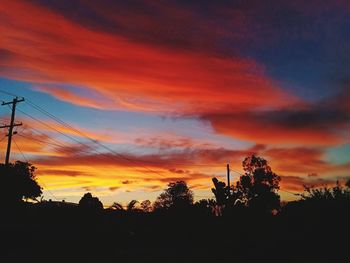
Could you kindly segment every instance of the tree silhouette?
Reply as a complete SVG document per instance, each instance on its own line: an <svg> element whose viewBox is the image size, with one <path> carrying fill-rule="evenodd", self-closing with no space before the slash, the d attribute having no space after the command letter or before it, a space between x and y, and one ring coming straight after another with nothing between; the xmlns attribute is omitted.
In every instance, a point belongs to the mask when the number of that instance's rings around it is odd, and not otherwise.
<svg viewBox="0 0 350 263"><path fill-rule="evenodd" d="M240 198L241 194L236 190L235 189L234 184L229 187L223 182L220 181L216 178L212 178L213 183L215 187L211 189L215 197L216 201L214 208L214 211L215 215L220 216L224 213L223 212L227 213L231 211L232 213L237 204L241 204L241 202Z"/></svg>
<svg viewBox="0 0 350 263"><path fill-rule="evenodd" d="M345 188L341 185L339 181L337 181L335 186L331 188L325 186L321 188L316 188L312 187L304 186L304 189L305 193L301 195L302 199L306 201L345 201L349 202L350 200L350 192L349 181L345 183L346 188Z"/></svg>
<svg viewBox="0 0 350 263"><path fill-rule="evenodd" d="M215 214L217 202L213 199L202 199L195 202L194 207L197 211L198 212L205 215L211 215Z"/></svg>
<svg viewBox="0 0 350 263"><path fill-rule="evenodd" d="M131 212L132 211L138 210L136 207L136 206L138 203L138 201L136 200L132 200L128 203L127 207L127 211Z"/></svg>
<svg viewBox="0 0 350 263"><path fill-rule="evenodd" d="M115 202L108 208L119 211L123 211L125 210L122 204L117 202Z"/></svg>
<svg viewBox="0 0 350 263"><path fill-rule="evenodd" d="M212 191L214 195L216 200L216 204L221 206L226 204L229 197L230 190L229 187L227 187L225 183L220 181L216 178L212 178L213 184L214 184L214 188L212 188Z"/></svg>
<svg viewBox="0 0 350 263"><path fill-rule="evenodd" d="M279 188L280 177L274 173L266 160L260 157L254 156L256 155L252 155L244 159L242 164L245 175L240 176L239 180L236 185L234 192L241 202L247 206L254 209L262 211L270 211L280 208L280 198L277 192Z"/></svg>
<svg viewBox="0 0 350 263"><path fill-rule="evenodd" d="M181 209L190 207L193 203L193 193L188 187L185 181L178 181L176 182L172 182L168 184L168 188L164 190L164 192L159 195L156 200L154 204L154 208L157 209Z"/></svg>
<svg viewBox="0 0 350 263"><path fill-rule="evenodd" d="M13 203L19 202L25 199L29 199L36 200L36 198L40 197L42 193L42 189L38 183L36 179L35 171L36 169L33 165L27 162L16 161L15 163L11 163L7 165L3 164L0 164L0 177L2 188L0 192L0 202Z"/></svg>
<svg viewBox="0 0 350 263"><path fill-rule="evenodd" d="M124 208L124 207L121 203L115 202L109 207L110 209L118 211L125 211L130 212L137 211L141 210L135 206L139 203L137 200L131 200L126 206L126 208Z"/></svg>
<svg viewBox="0 0 350 263"><path fill-rule="evenodd" d="M79 205L81 208L88 209L98 210L103 209L103 205L101 201L96 197L93 197L91 193L87 193L80 199L79 204Z"/></svg>
<svg viewBox="0 0 350 263"><path fill-rule="evenodd" d="M150 200L146 200L142 201L140 205L141 205L141 208L143 212L147 213L152 212L152 205Z"/></svg>

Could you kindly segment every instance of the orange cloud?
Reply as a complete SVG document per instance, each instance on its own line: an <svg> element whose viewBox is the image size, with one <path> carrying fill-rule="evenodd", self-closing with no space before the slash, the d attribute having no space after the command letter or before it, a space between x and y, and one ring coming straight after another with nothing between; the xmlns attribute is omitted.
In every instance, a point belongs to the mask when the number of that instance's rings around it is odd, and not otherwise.
<svg viewBox="0 0 350 263"><path fill-rule="evenodd" d="M330 169L333 165L324 160L324 150L322 149L312 148L299 147L295 148L273 148L269 149L264 152L264 156L270 158L273 165L276 170L283 174L304 174L304 176L311 174L317 174L325 172Z"/></svg>

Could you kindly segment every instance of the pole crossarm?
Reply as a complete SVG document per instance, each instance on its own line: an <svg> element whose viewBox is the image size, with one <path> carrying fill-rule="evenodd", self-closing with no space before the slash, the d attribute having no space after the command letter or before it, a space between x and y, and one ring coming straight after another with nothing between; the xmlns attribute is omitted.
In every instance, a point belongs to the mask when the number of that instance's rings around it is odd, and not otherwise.
<svg viewBox="0 0 350 263"><path fill-rule="evenodd" d="M20 126L24 125L23 124L22 122L20 123L16 123L12 125L13 127ZM0 130L2 128L10 128L11 126L11 125L2 125L4 126L0 126Z"/></svg>
<svg viewBox="0 0 350 263"><path fill-rule="evenodd" d="M18 99L18 97L16 97L13 101L7 102L2 102L1 106L2 104L2 106L11 104L15 104L14 103L15 100L16 102L15 103L17 103L25 101L24 98Z"/></svg>

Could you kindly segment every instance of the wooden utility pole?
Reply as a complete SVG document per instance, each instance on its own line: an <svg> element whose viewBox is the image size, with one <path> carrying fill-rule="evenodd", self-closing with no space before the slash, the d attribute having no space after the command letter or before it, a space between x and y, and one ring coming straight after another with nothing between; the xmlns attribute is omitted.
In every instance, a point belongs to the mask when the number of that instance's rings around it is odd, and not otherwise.
<svg viewBox="0 0 350 263"><path fill-rule="evenodd" d="M12 105L12 109L11 120L9 125L6 125L0 126L0 128L9 128L9 131L7 135L8 136L7 153L6 151L5 165L8 165L10 157L11 145L12 142L13 128L17 126L21 126L23 124L21 123L15 123L15 118L16 104L24 101L24 98L18 99L20 98L16 97L10 102L3 102L1 106L13 104Z"/></svg>
<svg viewBox="0 0 350 263"><path fill-rule="evenodd" d="M227 184L229 191L230 194L230 166L231 165L227 164Z"/></svg>

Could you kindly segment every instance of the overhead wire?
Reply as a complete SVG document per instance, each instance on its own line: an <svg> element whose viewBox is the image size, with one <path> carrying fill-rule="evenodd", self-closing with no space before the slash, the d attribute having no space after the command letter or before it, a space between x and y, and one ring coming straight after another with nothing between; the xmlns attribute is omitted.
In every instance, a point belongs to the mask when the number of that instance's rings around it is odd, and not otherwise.
<svg viewBox="0 0 350 263"><path fill-rule="evenodd" d="M39 111L53 119L63 125L67 128L70 129L76 133L91 141L92 142L97 144L116 155L124 159L139 165L141 164L137 162L136 161L116 152L108 147L102 144L98 141L93 139L82 132L76 129L70 125L63 121L62 121L57 117L52 114L49 113L45 110L40 108L40 106L36 106L35 108L39 110ZM182 165L204 167L213 167L213 165L207 164L209 165L203 164L198 164L180 163L171 163L174 165ZM301 195L300 194L291 192L283 189L279 189L280 191L288 193L297 196ZM157 164L161 164L160 162L146 161L141 161L143 162ZM232 171L240 175L245 175L240 172L236 170L230 169ZM161 174L144 166L143 167L153 172L161 175Z"/></svg>
<svg viewBox="0 0 350 263"><path fill-rule="evenodd" d="M15 141L14 137L12 137L12 140L16 146L18 150L22 156L25 161L28 162L28 160L25 156L16 142L16 139Z"/></svg>
<svg viewBox="0 0 350 263"><path fill-rule="evenodd" d="M62 120L58 117L44 109L30 100L26 99L26 103L33 108L52 119L61 125L74 132L78 135L98 145L114 155L108 156L114 158L115 155L120 158L139 165L148 171L164 176L158 172L153 170L142 164L138 161L125 156L123 154L119 153L95 139L92 138L86 134L78 130L66 122ZM19 109L18 110L23 114L53 130L70 139L80 144L92 149L96 152L96 149L94 149L89 145L85 144L71 136L70 136L43 122ZM198 167L213 167L213 165L207 164L209 165L203 164L196 164L182 163L184 164L176 163L172 163L175 165L185 165L193 167L197 166ZM1 92L11 96L18 97L22 97L15 94L1 90L0 91ZM278 190L297 196L301 194L298 193L294 193L283 189ZM160 163L149 161L144 161L143 159L142 163L147 163L160 164ZM230 170L240 175L245 175L240 172L232 169ZM102 153L97 151L100 155Z"/></svg>
<svg viewBox="0 0 350 263"><path fill-rule="evenodd" d="M79 135L84 138L98 145L112 154L112 155L108 157L114 158L117 157L120 159L123 159L129 162L136 164L141 167L150 172L163 176L164 175L160 173L140 163L140 162L125 156L123 154L119 153L107 146L101 143L97 140L92 138L84 133L78 130L69 124L65 122L56 116L48 112L40 107L29 100L28 106L29 105L36 109L50 118ZM70 136L67 137L69 137L80 144L87 145L83 143ZM88 147L96 151L92 146L88 145ZM24 113L26 115L30 115L25 113Z"/></svg>
<svg viewBox="0 0 350 263"><path fill-rule="evenodd" d="M57 140L59 139L54 138L51 136L27 124L26 124L24 128L24 129L28 129L41 136L43 136L54 143L59 145L66 146L68 146L66 147L71 146L62 141Z"/></svg>
<svg viewBox="0 0 350 263"><path fill-rule="evenodd" d="M3 91L5 90L0 89L0 92L7 95L15 97L22 97L20 96L19 96L13 93L7 91Z"/></svg>
<svg viewBox="0 0 350 263"><path fill-rule="evenodd" d="M41 177L40 180L42 182L40 182L45 188L48 193L57 201L59 200L48 188L47 186L42 179ZM14 138L12 138L12 139L18 150L22 156L25 161L25 162L29 162L28 160L21 149L20 148L18 144L16 142Z"/></svg>

